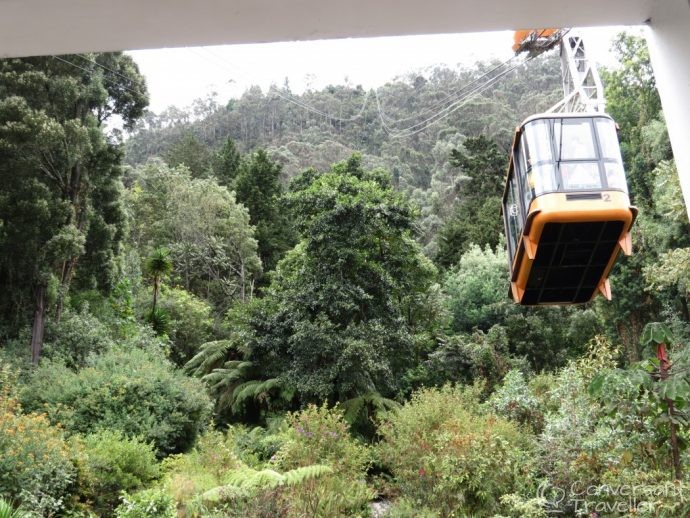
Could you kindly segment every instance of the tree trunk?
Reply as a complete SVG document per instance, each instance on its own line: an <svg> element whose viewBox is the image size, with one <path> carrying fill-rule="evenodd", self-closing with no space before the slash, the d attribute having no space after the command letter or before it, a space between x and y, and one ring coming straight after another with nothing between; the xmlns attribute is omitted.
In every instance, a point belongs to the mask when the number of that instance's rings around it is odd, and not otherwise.
<svg viewBox="0 0 690 518"><path fill-rule="evenodd" d="M46 286L41 286L37 288L36 295L36 301L30 348L31 348L32 364L37 365L39 361L44 339L45 321Z"/></svg>
<svg viewBox="0 0 690 518"><path fill-rule="evenodd" d="M677 433L677 424L673 421L674 411L674 403L672 399L667 398L666 401L668 408L670 435L670 443L672 454L674 470L674 475L676 480L682 480L682 471L680 459L679 447ZM665 344L661 343L657 345L657 359L659 359L660 365L659 369L660 373L660 379L665 381L668 377L668 372L670 365L666 353Z"/></svg>
<svg viewBox="0 0 690 518"><path fill-rule="evenodd" d="M61 315L64 303L64 299L69 291L70 286L76 267L78 259L77 257L73 257L63 263L60 286L59 288L58 295L55 306L55 321L58 325L61 319Z"/></svg>
<svg viewBox="0 0 690 518"><path fill-rule="evenodd" d="M158 276L154 276L154 284L153 288L154 288L153 296L152 313L151 311L152 316L155 315L157 303L157 298L159 287L159 281Z"/></svg>

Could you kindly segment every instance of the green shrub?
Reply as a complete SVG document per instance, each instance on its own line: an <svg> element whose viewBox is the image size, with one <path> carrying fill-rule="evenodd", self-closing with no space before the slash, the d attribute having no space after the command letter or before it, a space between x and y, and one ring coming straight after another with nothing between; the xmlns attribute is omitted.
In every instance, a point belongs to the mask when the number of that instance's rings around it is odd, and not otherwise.
<svg viewBox="0 0 690 518"><path fill-rule="evenodd" d="M440 386L449 382L457 382L471 384L480 379L487 380L487 389L499 382L501 378L507 371L511 361L507 356L507 338L504 330L501 326L495 325L486 333L477 330L470 335L456 335L446 338L436 350L431 353L424 365L429 373L427 386L432 385Z"/></svg>
<svg viewBox="0 0 690 518"><path fill-rule="evenodd" d="M150 489L139 492L134 495L130 495L125 492L121 497L122 503L115 510L115 518L173 518L177 516L175 505L173 500L163 489Z"/></svg>
<svg viewBox="0 0 690 518"><path fill-rule="evenodd" d="M276 455L275 464L285 470L292 470L307 466L320 465L330 466L333 473L311 480L291 488L288 497L290 515L329 516L354 515L363 513L367 505L375 496L375 492L365 484L366 472L372 461L371 449L350 436L350 429L339 407L331 408L311 405L299 412L288 414L287 421L290 426L289 439Z"/></svg>
<svg viewBox="0 0 690 518"><path fill-rule="evenodd" d="M280 431L274 432L265 428L260 427L248 428L236 425L229 428L228 433L234 446L234 451L242 461L255 467L261 463L270 461L278 452L284 444L286 440L286 435Z"/></svg>
<svg viewBox="0 0 690 518"><path fill-rule="evenodd" d="M492 415L481 415L476 398L478 387L471 390L447 386L441 389L425 389L415 393L410 402L384 420L379 429L383 439L378 448L381 460L394 476L393 486L405 497L444 516L454 515L491 516L501 510L500 496L518 491L522 488L522 479L529 477L532 456L528 448L529 437L520 431L515 424Z"/></svg>
<svg viewBox="0 0 690 518"><path fill-rule="evenodd" d="M0 497L11 498L21 504L23 509L39 515L52 515L65 509L67 503L74 491L77 471L71 459L72 455L69 445L65 442L61 429L51 425L45 416L34 414L21 415L19 405L15 400L0 392Z"/></svg>
<svg viewBox="0 0 690 518"><path fill-rule="evenodd" d="M310 405L300 412L288 414L287 421L290 427L289 439L278 454L278 464L285 469L292 469L302 466L317 464L326 464L332 467L336 473L353 478L364 475L371 462L371 453L368 447L362 444L351 437L349 425L343 417L343 412L339 407L329 408L325 405L318 407L314 405Z"/></svg>
<svg viewBox="0 0 690 518"><path fill-rule="evenodd" d="M504 251L494 252L488 245L483 251L478 245L472 245L468 251L463 254L458 265L454 266L448 273L443 286L443 290L446 295L446 307L452 318L451 328L457 332L468 332L475 328L487 330L493 325L502 321L506 312L507 301L506 294L508 288L507 283L507 263Z"/></svg>
<svg viewBox="0 0 690 518"><path fill-rule="evenodd" d="M489 400L488 404L498 415L530 427L536 432L540 431L543 424L544 417L539 408L539 402L532 394L522 372L518 370L511 370L505 377L502 385L498 387Z"/></svg>
<svg viewBox="0 0 690 518"><path fill-rule="evenodd" d="M186 515L219 516L285 516L289 517L318 516L329 517L367 514L366 504L376 495L365 483L366 471L370 463L370 449L352 438L340 410L311 406L301 412L288 415L286 422L289 428L280 428L277 433L250 431L241 428L231 428L225 438L220 432L206 432L192 452L166 459L163 466L166 472L165 486ZM265 446L249 447L248 440L254 437ZM281 448L264 462L260 461L278 444ZM247 458L252 466L242 461L239 456Z"/></svg>
<svg viewBox="0 0 690 518"><path fill-rule="evenodd" d="M133 491L144 487L150 482L159 476L159 471L154 450L151 445L134 438L125 438L121 432L104 430L86 436L83 440L91 497L96 510L103 514L111 514L119 500L119 496L122 491Z"/></svg>
<svg viewBox="0 0 690 518"><path fill-rule="evenodd" d="M73 368L83 366L90 355L101 353L113 345L109 330L94 316L90 312L86 303L79 313L66 309L59 324L49 322L46 331L46 341L43 351L43 358L62 359L67 366Z"/></svg>
<svg viewBox="0 0 690 518"><path fill-rule="evenodd" d="M163 468L166 475L164 485L177 503L181 505L189 503L195 496L211 489L225 484L225 477L230 471L239 467L241 463L234 453L232 445L220 431L206 431L199 439L193 450L186 454L171 456L163 461Z"/></svg>
<svg viewBox="0 0 690 518"><path fill-rule="evenodd" d="M47 361L41 363L21 391L21 401L26 410L46 412L53 423L62 423L68 432L86 434L98 429L119 430L129 437L139 437L147 443L153 443L159 455L187 450L193 445L199 432L204 428L210 415L211 404L200 381L185 376L160 355L134 348L114 347L105 353L90 359L87 366L76 373L60 363Z"/></svg>
<svg viewBox="0 0 690 518"><path fill-rule="evenodd" d="M439 513L429 508L418 505L406 498L402 497L393 502L384 515L387 518L439 518Z"/></svg>

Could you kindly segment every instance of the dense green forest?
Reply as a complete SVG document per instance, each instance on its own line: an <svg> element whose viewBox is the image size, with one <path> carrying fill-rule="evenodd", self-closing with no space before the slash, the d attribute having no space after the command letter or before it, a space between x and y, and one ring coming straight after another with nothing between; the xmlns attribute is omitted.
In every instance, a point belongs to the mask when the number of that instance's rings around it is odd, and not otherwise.
<svg viewBox="0 0 690 518"><path fill-rule="evenodd" d="M0 517L48 516L187 517L204 516L545 517L555 512L568 516L683 516L690 513L686 492L690 414L690 228L644 40L622 33L613 44L621 66L602 71L609 112L617 123L633 203L641 210L633 231L634 255L619 258L611 277L613 298L576 306L531 308L515 305L508 296L509 275L500 210L507 156L515 126L526 116L545 110L561 98L560 63L554 54L532 59L463 104L452 104L496 70L497 62L462 69L435 68L395 79L373 93L347 83L294 95L287 84L263 92L256 86L221 106L213 96L157 114L147 111L146 81L129 55L112 53L0 60ZM654 354L663 342L669 359L660 363Z"/></svg>

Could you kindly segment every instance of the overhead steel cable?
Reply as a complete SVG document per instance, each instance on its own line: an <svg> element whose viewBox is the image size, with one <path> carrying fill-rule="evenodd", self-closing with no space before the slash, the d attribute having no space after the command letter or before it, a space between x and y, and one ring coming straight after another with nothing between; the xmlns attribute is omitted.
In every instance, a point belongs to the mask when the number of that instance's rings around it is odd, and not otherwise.
<svg viewBox="0 0 690 518"><path fill-rule="evenodd" d="M113 74L118 76L123 79L127 80L131 84L138 84L132 78L125 75L96 61L88 58L82 54L75 54L80 58L101 68Z"/></svg>
<svg viewBox="0 0 690 518"><path fill-rule="evenodd" d="M409 127L398 130L389 126L384 120L381 112L379 110L379 117L384 128L391 138L400 138L412 136L422 131L446 118L459 109L468 101L494 84L504 76L538 56L534 55L529 57L522 62L502 72L486 82L476 87L459 98L449 105L432 116ZM378 102L378 92L376 97ZM380 108L380 102L377 106Z"/></svg>
<svg viewBox="0 0 690 518"><path fill-rule="evenodd" d="M496 71L508 65L512 61L519 57L515 55L509 59L499 64L485 73L466 84L461 87L457 88L451 93L446 93L446 96L442 100L435 101L435 105L424 109L423 111L415 115L396 120L394 121L384 113L384 118L388 118L390 123L396 124L414 119L427 113L435 111L441 106L470 87Z"/></svg>
<svg viewBox="0 0 690 518"><path fill-rule="evenodd" d="M93 71L79 65L59 56L53 55L51 57L66 64L86 72L93 75ZM124 89L130 92L140 96L146 96L147 94L133 89L128 87L124 85L119 85ZM95 63L91 61L87 60L93 63Z"/></svg>
<svg viewBox="0 0 690 518"><path fill-rule="evenodd" d="M531 54L522 62L498 74L490 80L457 99L434 115L423 121L398 131L396 134L391 134L396 130L388 125L385 120L385 114L382 113L380 101L377 94L377 106L379 109L379 117L384 128L394 138L398 138L407 136L411 136L442 120L461 107L464 102L470 99L490 86L503 76L537 57L544 52L550 49L550 47L544 47ZM503 67L518 57L518 53L516 55L495 67L491 70L468 85L469 86L491 73ZM566 29L557 37L561 38L568 34L571 29ZM428 123L430 123L419 131L415 127ZM536 37L537 40L544 34L545 30L542 30ZM412 119L413 117L400 120L402 121Z"/></svg>

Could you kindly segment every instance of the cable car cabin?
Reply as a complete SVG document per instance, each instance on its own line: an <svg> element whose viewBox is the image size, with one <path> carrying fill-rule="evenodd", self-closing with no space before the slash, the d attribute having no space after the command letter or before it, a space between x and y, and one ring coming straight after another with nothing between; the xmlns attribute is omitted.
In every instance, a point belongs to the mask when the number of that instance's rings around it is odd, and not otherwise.
<svg viewBox="0 0 690 518"><path fill-rule="evenodd" d="M638 210L630 204L614 120L604 114L549 114L531 116L517 129L513 143L502 209L507 239L511 274L511 296L521 305L570 304L587 302L600 292L610 300L611 296L608 275L620 250L627 255L631 254L630 230Z"/></svg>

